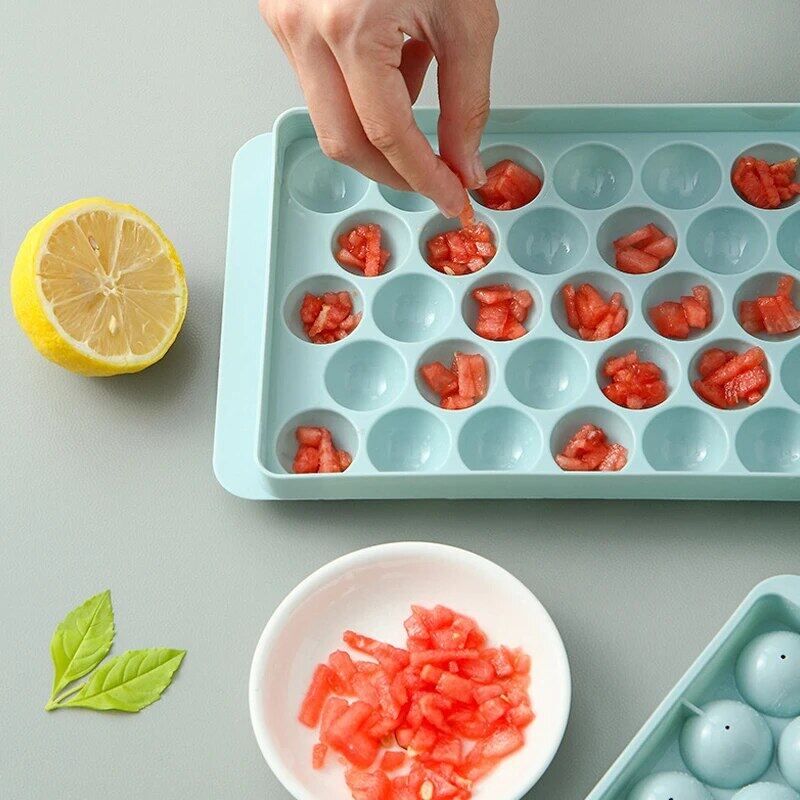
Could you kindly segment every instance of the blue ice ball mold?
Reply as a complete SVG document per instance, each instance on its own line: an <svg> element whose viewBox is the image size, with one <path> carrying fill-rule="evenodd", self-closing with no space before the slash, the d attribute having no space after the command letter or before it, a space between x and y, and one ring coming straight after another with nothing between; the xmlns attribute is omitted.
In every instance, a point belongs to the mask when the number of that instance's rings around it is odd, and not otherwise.
<svg viewBox="0 0 800 800"><path fill-rule="evenodd" d="M800 635L792 632L780 631L762 635L753 640L742 652L736 665L736 680L738 688L744 699L759 712L772 716L784 718L797 716L800 712Z"/></svg>

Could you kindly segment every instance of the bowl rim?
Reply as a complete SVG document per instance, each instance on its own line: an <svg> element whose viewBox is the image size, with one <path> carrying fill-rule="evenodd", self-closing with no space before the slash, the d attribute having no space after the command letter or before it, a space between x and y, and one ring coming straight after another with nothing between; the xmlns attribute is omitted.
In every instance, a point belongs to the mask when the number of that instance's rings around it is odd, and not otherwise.
<svg viewBox="0 0 800 800"><path fill-rule="evenodd" d="M375 545L353 551L338 557L315 570L290 591L273 612L260 636L252 658L248 686L248 701L251 726L263 757L281 784L298 800L319 800L295 779L294 773L285 764L263 718L259 686L268 663L271 646L295 609L304 599L327 583L335 576L353 567L378 561L386 557L419 556L433 553L493 570L517 590L528 595L540 613L543 624L549 628L555 649L553 656L559 674L564 676L562 695L557 701L558 716L553 721L554 734L549 747L537 751L537 758L529 763L536 766L509 794L507 800L520 800L540 779L551 764L563 741L570 715L572 699L572 676L567 653L559 631L548 611L529 588L517 577L495 562L470 550L444 544L421 541L402 541Z"/></svg>

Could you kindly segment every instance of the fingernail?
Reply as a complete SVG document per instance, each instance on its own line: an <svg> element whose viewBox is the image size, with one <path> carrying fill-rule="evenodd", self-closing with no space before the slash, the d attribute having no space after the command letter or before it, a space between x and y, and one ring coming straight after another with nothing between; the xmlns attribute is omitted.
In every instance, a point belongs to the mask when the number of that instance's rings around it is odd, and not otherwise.
<svg viewBox="0 0 800 800"><path fill-rule="evenodd" d="M477 151L474 157L472 166L473 178L475 185L473 188L477 188L484 185L486 183L487 179L486 171L479 153Z"/></svg>
<svg viewBox="0 0 800 800"><path fill-rule="evenodd" d="M439 205L439 211L444 217L448 219L452 219L456 217L460 214L460 210L457 212L453 213L447 209L443 206Z"/></svg>

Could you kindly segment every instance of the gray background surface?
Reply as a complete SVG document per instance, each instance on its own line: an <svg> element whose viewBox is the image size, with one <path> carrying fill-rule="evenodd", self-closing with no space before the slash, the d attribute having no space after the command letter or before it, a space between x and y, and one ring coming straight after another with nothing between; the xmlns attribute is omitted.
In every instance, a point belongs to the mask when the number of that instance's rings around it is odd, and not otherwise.
<svg viewBox="0 0 800 800"><path fill-rule="evenodd" d="M0 0L0 262L5 285L18 244L29 226L53 207L74 198L99 193L134 203L159 220L185 259L191 303L183 334L165 360L141 375L108 380L76 378L38 357L13 321L7 291L0 303L0 450L3 456L0 508L0 796L11 798L289 798L264 764L250 730L246 701L248 662L261 629L279 600L310 571L342 553L373 543L409 538L442 541L474 549L513 571L537 593L561 629L574 669L574 709L564 746L531 800L580 800L750 588L763 577L800 569L797 505L537 502L254 504L227 495L216 483L210 466L230 161L239 144L270 127L277 113L302 100L288 67L258 18L255 0L72 0ZM502 24L493 82L495 103L510 104L597 102L785 101L798 100L800 15L794 0L729 0L725 3L500 0ZM106 586L112 589L118 624L116 651L163 644L190 650L175 684L158 704L137 716L42 711L51 681L48 644L53 626L70 607ZM422 100L433 103L430 84Z"/></svg>

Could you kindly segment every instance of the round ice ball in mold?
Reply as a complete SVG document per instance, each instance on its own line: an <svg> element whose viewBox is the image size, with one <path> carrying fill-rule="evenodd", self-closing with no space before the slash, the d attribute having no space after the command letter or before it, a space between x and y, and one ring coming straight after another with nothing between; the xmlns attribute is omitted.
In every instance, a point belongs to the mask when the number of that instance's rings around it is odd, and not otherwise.
<svg viewBox="0 0 800 800"><path fill-rule="evenodd" d="M471 470L509 471L531 469L539 459L542 449L542 435L536 423L520 411L514 409L498 407L487 409L476 414L467 421L460 433L458 447L463 462Z"/></svg>
<svg viewBox="0 0 800 800"><path fill-rule="evenodd" d="M666 301L679 302L682 296L692 296L692 290L694 286L702 285L708 287L711 295L712 311L712 318L710 324L704 329L690 329L688 340L692 340L704 337L716 328L722 318L726 313L728 304L716 282L707 275L687 271L673 272L668 270L656 278L645 291L642 301L642 313L647 323L654 332L660 336L650 317L649 310L654 307Z"/></svg>
<svg viewBox="0 0 800 800"><path fill-rule="evenodd" d="M691 717L685 723L680 736L680 751L686 766L701 781L711 786L727 789L736 789L758 780L768 768L772 759L774 746L771 731L762 717L751 707L739 702L728 700L720 700L709 703L702 708L701 713Z"/></svg>
<svg viewBox="0 0 800 800"><path fill-rule="evenodd" d="M477 288L502 284L509 284L513 290L526 290L530 293L533 300L533 305L523 325L528 332L532 331L538 324L542 316L544 300L541 291L531 280L516 273L506 272L493 272L487 275L479 271L477 279L469 287L463 296L461 309L464 320L469 328L477 333L475 329L477 321L479 304L472 296L472 292Z"/></svg>
<svg viewBox="0 0 800 800"><path fill-rule="evenodd" d="M340 413L328 409L314 408L302 412L294 416L283 426L278 434L273 453L263 454L264 464L273 470L292 473L293 462L297 451L298 445L295 434L297 428L302 426L325 427L330 431L335 447L348 452L355 461L359 445L359 436L353 424Z"/></svg>
<svg viewBox="0 0 800 800"><path fill-rule="evenodd" d="M320 213L337 213L350 208L362 199L368 189L369 181L362 174L351 168L327 158L320 149L315 149L300 158L290 170L287 178L289 194L298 203L309 210Z"/></svg>
<svg viewBox="0 0 800 800"><path fill-rule="evenodd" d="M607 302L615 292L622 295L624 305L628 312L626 328L636 314L633 297L627 285L615 274L604 272L587 272L568 277L553 294L551 305L551 311L553 318L561 330L572 338L580 340L579 332L569 325L562 293L563 286L570 282L576 290L582 283L588 283L603 295ZM624 329L614 337L624 334Z"/></svg>
<svg viewBox="0 0 800 800"><path fill-rule="evenodd" d="M483 164L487 170L501 161L506 160L512 160L521 166L529 172L538 176L544 186L545 178L544 167L538 157L528 150L517 145L505 144L496 144L486 148L480 153ZM479 205L483 205L479 193L471 190L470 195Z"/></svg>
<svg viewBox="0 0 800 800"><path fill-rule="evenodd" d="M737 686L744 700L760 712L771 716L785 718L797 716L800 712L800 634L787 631L777 631L761 635L752 640L741 652L736 665L736 678Z"/></svg>
<svg viewBox="0 0 800 800"><path fill-rule="evenodd" d="M628 796L627 800L713 800L712 796L704 786L694 777L684 772L661 772L649 776L640 781Z"/></svg>
<svg viewBox="0 0 800 800"><path fill-rule="evenodd" d="M783 731L779 739L777 757L779 769L786 782L800 793L800 716L790 723Z"/></svg>
<svg viewBox="0 0 800 800"><path fill-rule="evenodd" d="M436 416L428 411L412 408L402 408L390 412L379 419L372 428L367 438L367 453L374 467L381 472L427 472L439 469L446 460L451 447L450 436L446 425Z"/></svg>
<svg viewBox="0 0 800 800"><path fill-rule="evenodd" d="M766 227L754 213L734 207L721 207L711 209L699 215L691 224L687 233L687 247L690 255L700 266L715 273L727 275L742 273L754 268L761 262L766 253L768 245L768 236Z"/></svg>
<svg viewBox="0 0 800 800"><path fill-rule="evenodd" d="M777 234L777 246L780 254L784 261L796 270L800 270L800 212L795 212L782 223Z"/></svg>
<svg viewBox="0 0 800 800"><path fill-rule="evenodd" d="M378 189L386 202L398 209L407 212L427 212L435 209L435 204L428 198L415 192L409 191L402 191L394 189L385 185L381 184Z"/></svg>
<svg viewBox="0 0 800 800"><path fill-rule="evenodd" d="M716 195L721 185L722 171L719 163L713 154L704 148L690 143L676 143L658 149L646 159L641 175L643 187L653 201L663 206L675 209L691 209L703 205Z"/></svg>
<svg viewBox="0 0 800 800"><path fill-rule="evenodd" d="M572 268L581 262L588 250L589 234L583 222L573 213L559 208L544 207L532 210L515 221L508 234L508 251L515 262L528 271L546 275L556 274Z"/></svg>
<svg viewBox="0 0 800 800"><path fill-rule="evenodd" d="M621 201L629 193L633 179L633 169L624 155L617 149L602 143L586 143L578 146L568 151L560 157L554 169L553 178L556 191L569 204L581 209L592 210L607 208Z"/></svg>
<svg viewBox="0 0 800 800"><path fill-rule="evenodd" d="M712 472L718 470L726 459L729 447L727 433L718 420L708 413L688 407L679 407L662 412L652 419L643 433L643 450L645 457L652 467L658 471L679 471Z"/></svg>
<svg viewBox="0 0 800 800"><path fill-rule="evenodd" d="M571 344L555 339L534 339L521 344L511 355L506 366L506 382L510 391L519 402L536 409L554 409L571 405L585 393L588 382L588 364L583 354Z"/></svg>
<svg viewBox="0 0 800 800"><path fill-rule="evenodd" d="M607 264L616 269L616 253L613 243L617 239L633 232L650 223L654 224L667 235L678 241L678 235L674 224L666 215L652 208L641 206L634 206L621 209L612 214L603 222L598 231L597 238L597 246L600 254ZM663 269L673 257L661 264L659 269Z"/></svg>
<svg viewBox="0 0 800 800"><path fill-rule="evenodd" d="M771 472L800 473L800 414L786 409L772 408L754 413L747 418L740 428L736 438L736 448L740 459L746 468L753 472Z"/></svg>
<svg viewBox="0 0 800 800"><path fill-rule="evenodd" d="M800 405L800 346L793 349L785 358L781 370L781 378L784 388L794 402Z"/></svg>
<svg viewBox="0 0 800 800"><path fill-rule="evenodd" d="M800 800L800 798L796 792L790 788L784 785L772 782L761 782L745 787L733 796L732 800Z"/></svg>
<svg viewBox="0 0 800 800"><path fill-rule="evenodd" d="M345 345L331 358L325 371L325 383L331 397L341 406L358 411L366 411L381 408L394 400L402 390L406 381L406 365L404 359L392 346L376 341L363 341Z"/></svg>
<svg viewBox="0 0 800 800"><path fill-rule="evenodd" d="M343 220L335 229L331 244L332 255L335 259L336 254L340 249L339 236L349 232L358 225L375 224L381 226L381 248L390 251L390 256L380 275L384 275L392 271L405 261L410 252L412 239L411 232L407 224L395 214L379 210L368 210L351 215ZM345 266L336 261L341 269L356 276L364 277L364 272L356 267Z"/></svg>
<svg viewBox="0 0 800 800"><path fill-rule="evenodd" d="M376 324L383 333L397 341L414 342L426 340L437 336L447 327L454 313L454 303L452 294L442 281L434 277L420 274L409 274L393 278L380 288L373 303L373 317Z"/></svg>

